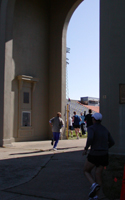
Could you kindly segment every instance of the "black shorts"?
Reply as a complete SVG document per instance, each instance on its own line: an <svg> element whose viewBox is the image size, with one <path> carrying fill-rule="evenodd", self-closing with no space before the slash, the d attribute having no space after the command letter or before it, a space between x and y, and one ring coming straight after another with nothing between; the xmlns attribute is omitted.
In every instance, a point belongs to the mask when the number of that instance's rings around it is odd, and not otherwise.
<svg viewBox="0 0 125 200"><path fill-rule="evenodd" d="M80 128L80 125L73 125L74 128Z"/></svg>
<svg viewBox="0 0 125 200"><path fill-rule="evenodd" d="M69 130L73 130L73 126L69 126Z"/></svg>
<svg viewBox="0 0 125 200"><path fill-rule="evenodd" d="M88 154L87 158L89 162L90 162L96 166L96 167L103 166L107 166L109 163L109 158L108 154L100 156L97 156Z"/></svg>

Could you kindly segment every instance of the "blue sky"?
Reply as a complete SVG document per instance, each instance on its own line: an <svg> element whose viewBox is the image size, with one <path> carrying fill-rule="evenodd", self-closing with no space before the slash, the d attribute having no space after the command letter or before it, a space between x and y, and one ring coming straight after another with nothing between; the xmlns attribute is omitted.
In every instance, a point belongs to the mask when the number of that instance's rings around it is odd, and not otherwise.
<svg viewBox="0 0 125 200"><path fill-rule="evenodd" d="M69 98L72 99L80 100L80 97L88 96L93 97L99 97L99 0L84 0L77 8L74 12L71 18L68 26L67 35L67 45L70 49L70 53L67 53L67 58L69 59L69 63L67 66Z"/></svg>

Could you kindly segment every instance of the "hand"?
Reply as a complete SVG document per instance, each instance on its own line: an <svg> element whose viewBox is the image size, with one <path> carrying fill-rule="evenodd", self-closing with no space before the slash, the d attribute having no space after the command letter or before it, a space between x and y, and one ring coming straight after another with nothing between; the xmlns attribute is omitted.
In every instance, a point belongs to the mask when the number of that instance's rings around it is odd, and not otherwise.
<svg viewBox="0 0 125 200"><path fill-rule="evenodd" d="M87 150L84 149L82 154L83 156L87 154Z"/></svg>

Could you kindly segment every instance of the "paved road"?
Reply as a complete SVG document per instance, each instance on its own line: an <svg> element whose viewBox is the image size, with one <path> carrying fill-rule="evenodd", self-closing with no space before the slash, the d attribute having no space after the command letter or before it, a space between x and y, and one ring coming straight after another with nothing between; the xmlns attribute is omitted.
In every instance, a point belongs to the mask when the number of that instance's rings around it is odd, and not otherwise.
<svg viewBox="0 0 125 200"><path fill-rule="evenodd" d="M23 142L13 143L12 147L6 148L0 148L0 200L40 200L38 199L47 200L87 200L90 187L90 185L84 176L83 172L83 168L86 156L82 157L82 151L85 145L86 139L82 139L78 140L60 140L58 146L58 151L52 151L51 141L29 142ZM100 199L107 200L101 190L100 195Z"/></svg>

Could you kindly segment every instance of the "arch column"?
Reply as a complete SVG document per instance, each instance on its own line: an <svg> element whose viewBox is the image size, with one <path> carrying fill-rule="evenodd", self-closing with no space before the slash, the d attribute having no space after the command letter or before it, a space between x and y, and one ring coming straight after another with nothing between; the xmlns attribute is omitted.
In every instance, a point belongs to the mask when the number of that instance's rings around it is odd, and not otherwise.
<svg viewBox="0 0 125 200"><path fill-rule="evenodd" d="M0 146L3 146L4 140L4 118L3 120L4 114L4 77L5 73L4 75L5 58L5 38L6 22L6 12L8 0L2 0L0 3L1 4L0 7L0 103L1 101L0 106Z"/></svg>
<svg viewBox="0 0 125 200"><path fill-rule="evenodd" d="M0 103L0 146L6 146L11 144L12 130L12 116L11 107L12 109L11 100L11 86L10 81L12 73L12 33L13 15L13 11L15 0L10 1L6 0L2 0L1 2L0 11Z"/></svg>
<svg viewBox="0 0 125 200"><path fill-rule="evenodd" d="M121 154L125 154L125 116L125 102L120 103L121 98L125 99L124 87L125 89L125 60L124 56L125 52L125 0L118 1L118 0L111 1L113 0L104 0L106 1L101 0L100 3L100 99L101 103L100 106L100 110L103 116L103 120L102 123L108 128L112 135L115 141L115 145L111 148L111 152ZM123 96L120 97L120 86L122 84L123 88L122 90Z"/></svg>

